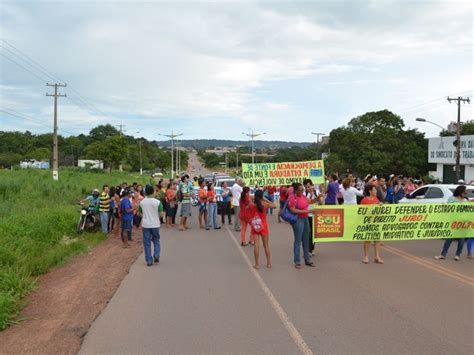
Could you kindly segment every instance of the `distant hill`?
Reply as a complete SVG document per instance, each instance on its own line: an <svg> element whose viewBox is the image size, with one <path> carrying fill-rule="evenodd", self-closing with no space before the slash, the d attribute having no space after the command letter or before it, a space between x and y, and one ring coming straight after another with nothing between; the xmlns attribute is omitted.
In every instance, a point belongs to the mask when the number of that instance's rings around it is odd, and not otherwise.
<svg viewBox="0 0 474 355"><path fill-rule="evenodd" d="M207 139L198 139L194 140L180 140L179 142L180 146L188 148L202 149L215 148L231 147L244 146L250 146L251 142L248 140L243 140L239 141L231 140ZM272 141L254 140L254 147L257 149L268 148L273 149L277 149L295 147L306 147L312 144L311 142L298 142L276 141ZM158 141L157 144L162 147L167 147L171 146L171 141Z"/></svg>

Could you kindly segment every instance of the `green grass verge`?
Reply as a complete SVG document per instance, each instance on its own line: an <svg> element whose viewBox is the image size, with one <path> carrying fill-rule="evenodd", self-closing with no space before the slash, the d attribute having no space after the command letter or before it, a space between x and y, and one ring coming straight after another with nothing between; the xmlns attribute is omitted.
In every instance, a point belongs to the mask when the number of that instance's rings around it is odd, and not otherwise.
<svg viewBox="0 0 474 355"><path fill-rule="evenodd" d="M124 181L131 182L135 181L142 182L139 177L118 172L111 175L93 172L82 172L75 169L60 171L60 181L52 181L51 171L29 170L0 171L0 332L15 322L15 318L24 305L23 298L34 289L38 276L45 273L53 267L63 264L72 256L90 249L105 239L100 233L88 234L78 237L75 232L80 210L77 202L91 192L93 188L101 188L103 184L119 184Z"/></svg>

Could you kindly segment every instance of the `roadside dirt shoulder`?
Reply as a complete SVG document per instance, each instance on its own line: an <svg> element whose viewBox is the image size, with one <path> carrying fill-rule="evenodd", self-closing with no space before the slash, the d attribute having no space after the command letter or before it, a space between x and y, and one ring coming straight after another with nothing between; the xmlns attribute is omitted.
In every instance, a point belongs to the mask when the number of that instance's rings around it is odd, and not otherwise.
<svg viewBox="0 0 474 355"><path fill-rule="evenodd" d="M121 247L120 239L112 236L86 254L78 255L65 265L56 269L40 277L38 287L32 294L27 297L27 305L17 319L28 319L15 326L15 325L0 333L0 354L75 354L79 351L83 337L87 332L91 324L105 307L117 289L123 279L128 273L131 265L143 249L140 238L136 239L132 244L131 248L125 249Z"/></svg>

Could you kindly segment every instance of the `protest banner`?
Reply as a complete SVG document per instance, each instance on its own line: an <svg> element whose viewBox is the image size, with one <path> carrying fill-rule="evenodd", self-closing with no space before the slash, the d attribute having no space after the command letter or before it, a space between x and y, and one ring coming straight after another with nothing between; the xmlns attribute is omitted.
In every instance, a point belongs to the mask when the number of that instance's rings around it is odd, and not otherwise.
<svg viewBox="0 0 474 355"><path fill-rule="evenodd" d="M344 242L414 240L474 237L474 203L459 204L455 203L440 203L438 204L404 204L382 205L365 205L315 206L315 213L313 219L313 242Z"/></svg>
<svg viewBox="0 0 474 355"><path fill-rule="evenodd" d="M242 164L242 176L247 186L253 186L257 185L262 186L274 186L289 185L294 182L302 182L306 179L311 179L314 184L325 183L324 172L324 161L320 160L315 161L290 162L272 163L268 163Z"/></svg>

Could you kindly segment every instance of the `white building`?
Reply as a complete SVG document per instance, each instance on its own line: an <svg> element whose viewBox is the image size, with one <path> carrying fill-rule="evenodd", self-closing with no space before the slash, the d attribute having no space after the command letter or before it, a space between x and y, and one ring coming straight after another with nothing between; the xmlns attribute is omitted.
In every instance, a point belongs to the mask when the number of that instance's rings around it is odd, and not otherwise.
<svg viewBox="0 0 474 355"><path fill-rule="evenodd" d="M84 168L97 169L103 169L104 167L103 161L99 160L78 160L78 167Z"/></svg>
<svg viewBox="0 0 474 355"><path fill-rule="evenodd" d="M456 152L456 148L454 144L456 137L454 136L449 136L447 137L441 137L429 138L428 155L428 163L436 163L436 171L429 172L431 175L444 183L453 183L455 175ZM461 149L460 160L461 172L460 177L467 182L474 180L474 135L461 136Z"/></svg>

